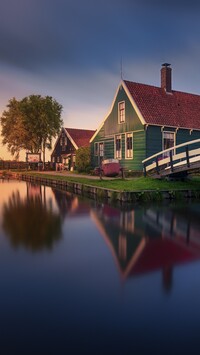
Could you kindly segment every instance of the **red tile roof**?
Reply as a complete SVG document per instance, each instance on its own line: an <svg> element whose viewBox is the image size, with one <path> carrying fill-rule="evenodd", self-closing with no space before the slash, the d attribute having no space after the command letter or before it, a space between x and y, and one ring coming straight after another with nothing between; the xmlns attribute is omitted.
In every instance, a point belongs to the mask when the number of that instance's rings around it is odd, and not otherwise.
<svg viewBox="0 0 200 355"><path fill-rule="evenodd" d="M186 244L181 245L172 240L168 239L162 239L158 238L160 239L151 240L147 243L142 253L130 271L129 275L133 275L150 272L155 270L160 269L178 264L196 260L200 257L199 251L195 251L188 248Z"/></svg>
<svg viewBox="0 0 200 355"><path fill-rule="evenodd" d="M166 93L164 89L157 87L144 84L141 84L124 80L126 86L142 115L144 119L147 124L153 124L163 126L170 126L186 128L193 129L200 129L200 95L191 94L172 90L170 93Z"/></svg>
<svg viewBox="0 0 200 355"><path fill-rule="evenodd" d="M92 136L94 135L95 131L95 130L76 129L72 128L65 128L65 129L71 137L78 147L78 148L82 147L89 146L89 142Z"/></svg>

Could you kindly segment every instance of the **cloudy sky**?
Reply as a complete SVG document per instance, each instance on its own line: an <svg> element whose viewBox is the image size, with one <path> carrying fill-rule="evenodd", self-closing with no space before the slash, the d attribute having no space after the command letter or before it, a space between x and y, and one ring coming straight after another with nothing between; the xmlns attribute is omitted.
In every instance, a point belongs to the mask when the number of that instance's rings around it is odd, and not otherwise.
<svg viewBox="0 0 200 355"><path fill-rule="evenodd" d="M160 86L160 65L165 62L171 63L173 71L173 89L200 94L200 2L196 0L185 1L170 0L166 1L158 0L0 0L0 113L5 109L9 99L13 97L19 99L32 94L51 95L63 106L63 118L65 127L96 129L101 123L109 109L121 78L121 67L123 79ZM0 144L0 157L8 157L5 149Z"/></svg>

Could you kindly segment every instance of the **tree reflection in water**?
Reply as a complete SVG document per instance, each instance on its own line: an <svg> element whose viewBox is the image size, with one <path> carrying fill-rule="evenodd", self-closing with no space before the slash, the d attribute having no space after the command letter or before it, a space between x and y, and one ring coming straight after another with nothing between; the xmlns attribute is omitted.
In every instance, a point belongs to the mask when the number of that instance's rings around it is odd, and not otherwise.
<svg viewBox="0 0 200 355"><path fill-rule="evenodd" d="M61 237L61 219L59 214L55 212L42 202L41 196L29 197L23 200L18 192L12 194L7 203L4 204L3 209L3 228L13 247L15 248L22 246L35 252L43 249L47 249L51 250L55 241L58 241Z"/></svg>

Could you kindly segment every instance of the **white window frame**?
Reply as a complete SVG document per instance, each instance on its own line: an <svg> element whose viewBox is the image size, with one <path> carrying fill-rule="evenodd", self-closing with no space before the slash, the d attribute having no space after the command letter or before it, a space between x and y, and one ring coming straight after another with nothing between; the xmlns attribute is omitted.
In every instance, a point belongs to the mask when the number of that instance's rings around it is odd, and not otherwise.
<svg viewBox="0 0 200 355"><path fill-rule="evenodd" d="M94 145L94 155L97 156L99 155L99 142L95 142Z"/></svg>
<svg viewBox="0 0 200 355"><path fill-rule="evenodd" d="M118 102L118 123L121 124L125 123L125 101L122 101Z"/></svg>
<svg viewBox="0 0 200 355"><path fill-rule="evenodd" d="M125 158L128 159L132 159L133 157L133 132L129 132L125 134ZM132 138L132 149L128 149L127 146L127 138L130 137Z"/></svg>
<svg viewBox="0 0 200 355"><path fill-rule="evenodd" d="M164 147L164 139L165 139L164 135L165 133L168 134L172 134L174 137L174 147L176 144L176 133L173 131L171 131L163 130L162 135L162 150L168 149ZM169 152L165 153L164 154L165 158L167 156L169 156ZM172 154L175 154L175 150L174 151L173 149Z"/></svg>
<svg viewBox="0 0 200 355"><path fill-rule="evenodd" d="M115 159L121 160L122 158L122 135L120 134L116 135L115 136ZM118 150L116 149L116 145L117 139L120 139L120 150Z"/></svg>
<svg viewBox="0 0 200 355"><path fill-rule="evenodd" d="M99 142L99 149L98 147L99 155L100 157L104 157L104 142ZM102 146L102 150L101 148Z"/></svg>

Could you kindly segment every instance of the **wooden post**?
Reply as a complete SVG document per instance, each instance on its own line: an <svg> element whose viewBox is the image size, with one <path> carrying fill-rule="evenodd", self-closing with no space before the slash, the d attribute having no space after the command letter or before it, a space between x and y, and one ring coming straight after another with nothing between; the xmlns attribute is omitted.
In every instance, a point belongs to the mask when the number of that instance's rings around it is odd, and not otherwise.
<svg viewBox="0 0 200 355"><path fill-rule="evenodd" d="M122 179L125 179L125 168L122 167L121 169L122 175Z"/></svg>
<svg viewBox="0 0 200 355"><path fill-rule="evenodd" d="M144 177L146 177L146 163L144 161L143 166Z"/></svg>
<svg viewBox="0 0 200 355"><path fill-rule="evenodd" d="M189 149L187 145L186 147L186 157L187 163L187 167L190 167L189 154Z"/></svg>
<svg viewBox="0 0 200 355"><path fill-rule="evenodd" d="M100 175L100 180L102 180L103 171L102 170L100 166L99 177Z"/></svg>
<svg viewBox="0 0 200 355"><path fill-rule="evenodd" d="M158 155L156 158L156 170L157 174L159 174L159 170L158 159Z"/></svg>
<svg viewBox="0 0 200 355"><path fill-rule="evenodd" d="M173 168L173 157L172 150L170 150L170 163L171 171L172 173L174 169Z"/></svg>

